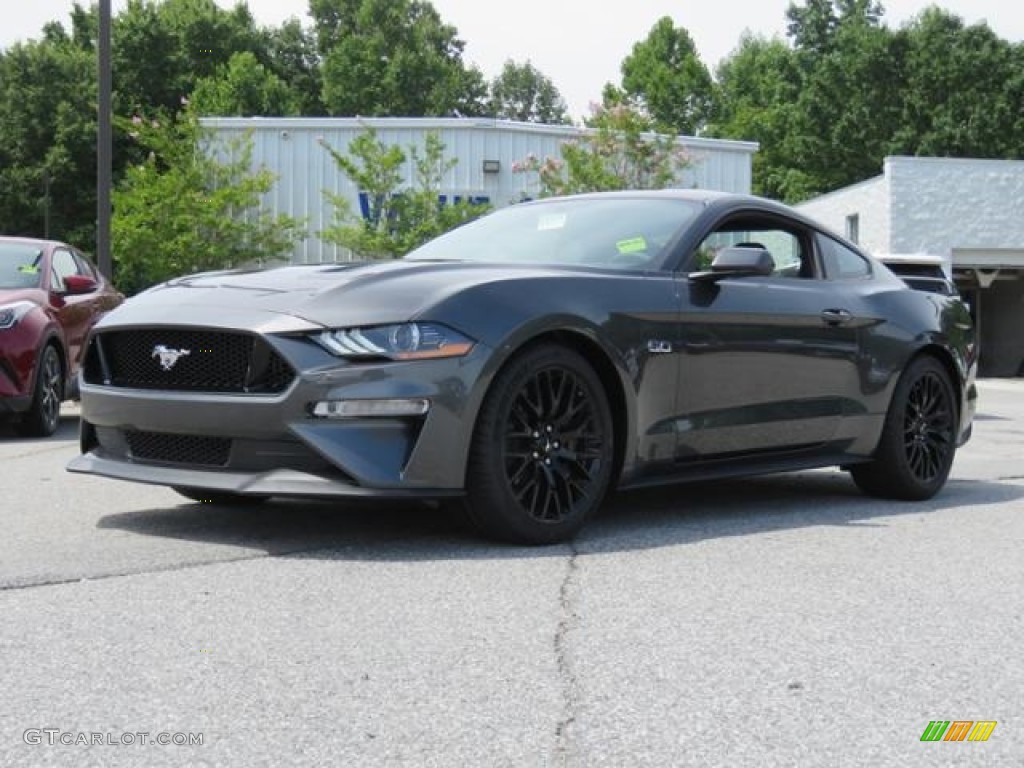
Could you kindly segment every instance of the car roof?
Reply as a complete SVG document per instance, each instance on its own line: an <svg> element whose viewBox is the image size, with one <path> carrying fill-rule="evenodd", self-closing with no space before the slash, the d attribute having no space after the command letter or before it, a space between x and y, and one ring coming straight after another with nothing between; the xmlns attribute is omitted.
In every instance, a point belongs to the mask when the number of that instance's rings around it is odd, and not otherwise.
<svg viewBox="0 0 1024 768"><path fill-rule="evenodd" d="M713 208L722 213L727 213L733 209L740 210L753 210L768 214L778 214L800 222L816 230L838 238L837 234L787 204L771 199L754 195L693 188L671 188L654 190L628 190L586 193L534 200L531 204L557 200L588 199L677 199L701 204L709 209Z"/></svg>
<svg viewBox="0 0 1024 768"><path fill-rule="evenodd" d="M0 243L10 243L30 245L34 245L43 247L66 246L62 242L40 238L16 236L0 236Z"/></svg>
<svg viewBox="0 0 1024 768"><path fill-rule="evenodd" d="M749 196L711 190L690 188L666 188L668 189L644 190L623 190L581 193L574 195L568 195L563 198L546 198L550 199L566 199L637 198L662 198L681 199L699 202L707 202L733 198L742 198L759 199Z"/></svg>
<svg viewBox="0 0 1024 768"><path fill-rule="evenodd" d="M790 206L775 200L754 195L693 188L670 188L653 190L629 190L583 193L561 197L536 200L531 202L543 202L547 200L578 199L676 199L699 203L718 208L745 207L781 213L811 223L807 218Z"/></svg>

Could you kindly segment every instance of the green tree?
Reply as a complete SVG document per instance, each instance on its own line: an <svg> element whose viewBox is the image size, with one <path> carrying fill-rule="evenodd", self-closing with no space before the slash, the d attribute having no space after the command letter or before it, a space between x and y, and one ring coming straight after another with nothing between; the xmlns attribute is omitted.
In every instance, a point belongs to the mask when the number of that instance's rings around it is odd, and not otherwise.
<svg viewBox="0 0 1024 768"><path fill-rule="evenodd" d="M264 261L284 255L299 237L301 223L289 216L274 215L262 208L261 197L271 189L275 180L268 170L251 170L251 136L235 140L220 140L202 129L191 110L172 118L118 120L118 125L150 153L143 163L130 167L114 193L114 215L112 223L112 249L115 256L115 279L121 290L131 294L174 276Z"/></svg>
<svg viewBox="0 0 1024 768"><path fill-rule="evenodd" d="M297 95L272 72L259 63L255 55L249 52L235 53L226 65L215 76L199 79L191 99L193 107L198 114L226 116L288 116L298 114Z"/></svg>
<svg viewBox="0 0 1024 768"><path fill-rule="evenodd" d="M297 18L285 21L280 27L266 30L267 41L266 46L269 57L268 68L291 89L299 114L307 116L322 116L326 114L321 95L320 57L317 50L315 37L312 31L305 28Z"/></svg>
<svg viewBox="0 0 1024 768"><path fill-rule="evenodd" d="M590 192L629 189L660 189L678 183L680 172L690 164L690 158L674 137L654 133L652 119L627 104L619 104L609 108L593 105L591 117L586 121L589 130L579 138L562 143L560 159L547 157L542 160L533 154L513 165L513 172L536 175L537 195L542 197Z"/></svg>
<svg viewBox="0 0 1024 768"><path fill-rule="evenodd" d="M493 79L490 86L490 111L493 116L502 119L549 124L570 124L566 103L552 81L535 67L529 60L521 65L510 59L505 62L500 74Z"/></svg>
<svg viewBox="0 0 1024 768"><path fill-rule="evenodd" d="M16 44L0 55L0 126L4 139L0 144L0 227L1 231L51 236L66 239L90 250L95 244L96 112L96 38L98 23L96 8L73 4L70 16L70 33L59 20L46 23L41 40ZM119 106L125 103L125 86L136 82L141 93L149 91L145 84L151 77L154 90L159 91L160 75L169 68L161 58L159 46L138 45L133 56L118 62L115 68L115 92ZM115 176L119 176L127 159L137 157L120 137L115 150ZM145 6L136 0L125 11L147 18L146 9L156 11L157 6ZM119 39L115 31L115 43L131 44L132 40ZM175 91L173 103L177 106L182 94ZM115 44L115 57L126 52Z"/></svg>
<svg viewBox="0 0 1024 768"><path fill-rule="evenodd" d="M318 44L322 58L323 100L329 114L375 116L481 115L486 111L486 84L479 69L465 65L462 59L464 44L456 35L455 28L444 23L432 5L418 0L311 0L310 9L316 25Z"/></svg>
<svg viewBox="0 0 1024 768"><path fill-rule="evenodd" d="M123 114L138 110L164 109L177 110L181 98L191 92L191 84L185 74L186 64L182 55L180 42L161 14L159 4L140 0L132 0L113 20L112 70L114 74L115 110Z"/></svg>
<svg viewBox="0 0 1024 768"><path fill-rule="evenodd" d="M199 79L215 77L227 65L234 54L246 51L252 52L265 66L270 59L265 36L261 35L246 5L240 2L232 11L223 10L214 0L131 0L115 18L113 26L113 67L118 110L120 114L161 109L173 112L180 109L182 97L189 97Z"/></svg>
<svg viewBox="0 0 1024 768"><path fill-rule="evenodd" d="M445 176L457 163L457 159L445 157L445 145L436 133L427 134L423 150L411 145L408 155L399 145L388 145L381 141L374 129L369 127L350 142L347 154L339 151L325 141L321 142L339 168L367 199L368 215L361 216L352 211L348 197L330 192L324 193L335 208L336 224L320 233L324 241L337 243L364 258L397 258L419 245L486 212L490 206L457 201L440 204L441 185ZM406 166L411 161L413 173L412 183L406 183Z"/></svg>
<svg viewBox="0 0 1024 768"><path fill-rule="evenodd" d="M89 249L95 244L96 49L98 21L96 5L73 2L69 23L55 20L45 24L40 40L17 44L0 53L0 230L9 232L40 234L48 232ZM113 40L115 113L123 116L160 110L172 115L200 82L221 111L229 102L232 113L263 114L292 113L298 108L287 105L317 103L320 86L318 63L310 34L305 39L286 24L280 33L258 29L243 1L228 11L212 0L129 0L114 19ZM142 163L147 153L123 133L115 133L114 178L120 180L128 164ZM303 71L295 58L277 55L286 49L300 59ZM287 96L274 78L281 80L292 93Z"/></svg>
<svg viewBox="0 0 1024 768"><path fill-rule="evenodd" d="M95 109L96 85L94 56L56 34L45 40L17 43L0 53L0 171L0 233L60 237L89 250L94 245L95 191Z"/></svg>
<svg viewBox="0 0 1024 768"><path fill-rule="evenodd" d="M314 24L316 46L321 58L330 52L336 44L342 40L355 25L357 13L361 4L361 0L309 0L309 14Z"/></svg>
<svg viewBox="0 0 1024 768"><path fill-rule="evenodd" d="M98 9L94 3L86 7L75 1L70 14L71 22L71 40L77 47L87 50L95 50L98 36ZM60 22L53 22L60 26Z"/></svg>
<svg viewBox="0 0 1024 768"><path fill-rule="evenodd" d="M676 27L670 17L663 17L653 27L645 40L636 43L621 65L622 81L620 89L606 88L606 107L625 99L635 103L650 116L660 131L679 134L696 134L710 118L714 95L713 80L702 61L686 28Z"/></svg>
<svg viewBox="0 0 1024 768"><path fill-rule="evenodd" d="M1018 157L1024 154L1024 134L1021 130L1024 70L1021 65L1024 46L1012 44L1000 38L984 23L966 26L960 17L932 6L900 32L905 49L906 64L903 80L901 111L896 117L891 151L907 154L989 157Z"/></svg>
<svg viewBox="0 0 1024 768"><path fill-rule="evenodd" d="M880 26L884 13L884 7L876 0L806 0L802 6L791 2L786 11L787 33L797 50L812 57L826 54L833 50L838 32L842 27L851 25Z"/></svg>
<svg viewBox="0 0 1024 768"><path fill-rule="evenodd" d="M746 33L734 53L722 62L717 71L718 96L715 121L707 128L710 135L758 142L760 147L753 157L753 191L758 194L779 199L800 199L806 197L815 184L808 173L793 164L795 135L793 130L797 117L797 105L801 90L801 74L795 52L781 39L767 39Z"/></svg>
<svg viewBox="0 0 1024 768"><path fill-rule="evenodd" d="M905 95L900 84L904 81L905 58L900 37L881 24L882 7L871 0L809 0L802 6L791 4L787 12L792 49L782 42L745 37L736 52L719 67L719 99L715 120L709 132L717 136L758 140L763 148L755 160L754 190L792 202L876 175L890 147Z"/></svg>
<svg viewBox="0 0 1024 768"><path fill-rule="evenodd" d="M900 41L889 28L872 24L844 22L836 33L832 49L820 57L815 67L804 77L792 128L794 136L791 142L794 164L813 179L803 194L823 193L877 175L898 124L904 93L900 85L904 78Z"/></svg>

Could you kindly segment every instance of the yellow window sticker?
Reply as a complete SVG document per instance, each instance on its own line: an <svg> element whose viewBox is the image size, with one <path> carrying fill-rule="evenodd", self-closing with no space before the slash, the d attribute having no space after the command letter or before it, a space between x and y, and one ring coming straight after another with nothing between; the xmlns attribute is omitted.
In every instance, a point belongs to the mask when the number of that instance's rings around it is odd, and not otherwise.
<svg viewBox="0 0 1024 768"><path fill-rule="evenodd" d="M625 255L647 251L647 244L645 238L639 236L620 241L616 245L619 253Z"/></svg>

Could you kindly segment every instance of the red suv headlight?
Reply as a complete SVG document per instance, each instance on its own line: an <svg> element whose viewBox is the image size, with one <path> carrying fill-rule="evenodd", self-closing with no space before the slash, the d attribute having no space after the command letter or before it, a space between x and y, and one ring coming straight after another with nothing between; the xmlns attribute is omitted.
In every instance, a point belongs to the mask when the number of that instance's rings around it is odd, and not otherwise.
<svg viewBox="0 0 1024 768"><path fill-rule="evenodd" d="M5 330L13 327L30 311L37 305L27 301L19 301L8 304L0 305L0 330Z"/></svg>

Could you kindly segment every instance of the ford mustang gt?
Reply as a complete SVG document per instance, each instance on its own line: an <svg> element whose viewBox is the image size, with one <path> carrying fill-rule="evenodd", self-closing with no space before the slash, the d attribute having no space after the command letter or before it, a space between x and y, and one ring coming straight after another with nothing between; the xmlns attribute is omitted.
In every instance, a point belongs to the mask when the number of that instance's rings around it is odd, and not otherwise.
<svg viewBox="0 0 1024 768"><path fill-rule="evenodd" d="M916 290L862 250L781 204L749 196L675 190L594 194L513 205L449 232L399 260L209 273L176 279L139 295L105 317L91 335L82 374L81 454L68 465L72 471L172 487L190 500L252 504L274 496L334 498L459 498L485 534L507 541L550 544L573 536L613 488L832 466L844 467L862 490L876 497L925 500L944 487L957 447L968 439L975 407L976 339L968 311L952 288Z"/></svg>

